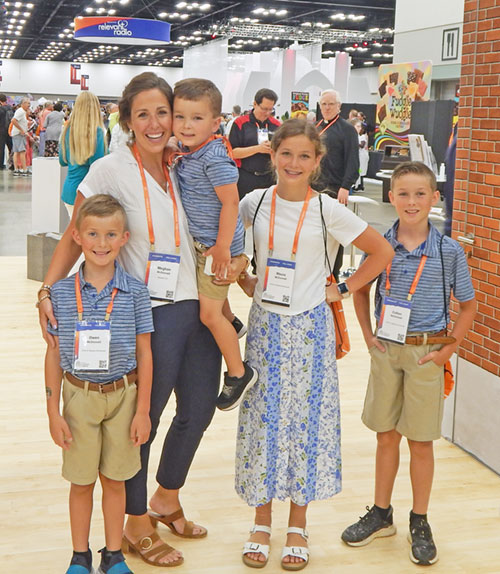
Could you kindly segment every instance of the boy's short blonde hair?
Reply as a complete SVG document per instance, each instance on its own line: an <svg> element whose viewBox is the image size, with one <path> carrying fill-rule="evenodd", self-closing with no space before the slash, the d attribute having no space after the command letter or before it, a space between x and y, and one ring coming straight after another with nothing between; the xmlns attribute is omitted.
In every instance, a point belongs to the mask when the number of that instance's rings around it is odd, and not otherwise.
<svg viewBox="0 0 500 574"><path fill-rule="evenodd" d="M402 177L410 174L423 176L427 178L432 192L437 190L437 184L435 175L431 169L422 162L412 161L410 162L405 162L398 165L394 170L391 177L391 189L393 188L396 181Z"/></svg>
<svg viewBox="0 0 500 574"><path fill-rule="evenodd" d="M175 84L174 91L174 101L177 98L189 101L199 101L205 98L207 98L211 108L214 118L221 116L222 102L222 94L214 83L209 80L197 78L189 78L180 81Z"/></svg>
<svg viewBox="0 0 500 574"><path fill-rule="evenodd" d="M124 226L124 230L128 230L128 226L126 213L123 207L117 199L110 195L106 194L96 194L84 200L78 210L75 221L75 226L77 230L80 230L83 220L87 217L91 216L104 218L119 213L123 220Z"/></svg>

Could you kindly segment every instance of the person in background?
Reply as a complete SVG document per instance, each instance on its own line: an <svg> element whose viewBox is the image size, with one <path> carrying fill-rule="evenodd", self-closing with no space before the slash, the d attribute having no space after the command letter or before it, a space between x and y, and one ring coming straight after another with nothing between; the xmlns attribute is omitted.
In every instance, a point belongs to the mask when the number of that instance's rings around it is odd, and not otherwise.
<svg viewBox="0 0 500 574"><path fill-rule="evenodd" d="M359 177L359 149L358 134L352 125L346 120L340 117L341 101L339 93L331 88L322 92L320 99L320 108L323 119L316 124L318 130L324 141L326 152L322 159L321 166L321 174L319 180L314 187L319 191L324 190L327 194L336 199L343 204L347 206L349 191ZM343 247L340 245L334 265L334 275L337 281L343 260Z"/></svg>
<svg viewBox="0 0 500 574"><path fill-rule="evenodd" d="M444 163L446 168L446 181L444 184L443 189L445 208L445 234L451 237L452 225L453 210L454 192L455 172L456 155L457 143L458 123L454 125L450 144L446 152Z"/></svg>
<svg viewBox="0 0 500 574"><path fill-rule="evenodd" d="M43 108L38 117L39 133L38 132L39 138L38 157L44 157L45 146L46 136L46 130L45 121L47 117L54 109L52 101L47 101L43 106Z"/></svg>
<svg viewBox="0 0 500 574"><path fill-rule="evenodd" d="M62 199L71 217L79 184L87 174L92 163L106 154L106 145L104 139L104 129L100 107L99 100L92 92L85 91L80 93L75 102L74 107L68 122L62 132L59 153L59 161L62 166L68 166L68 172L63 186Z"/></svg>
<svg viewBox="0 0 500 574"><path fill-rule="evenodd" d="M59 141L62 130L64 119L64 114L62 111L62 102L56 102L53 106L53 111L48 114L45 120L45 148L44 157L58 157Z"/></svg>
<svg viewBox="0 0 500 574"><path fill-rule="evenodd" d="M280 122L271 116L278 98L276 93L269 89L264 88L257 91L254 98L253 109L249 114L240 116L233 122L229 136L229 140L233 149L233 155L239 169L238 190L240 200L252 189L267 187L273 183L273 175L270 165L270 140L273 133L278 129Z"/></svg>
<svg viewBox="0 0 500 574"><path fill-rule="evenodd" d="M230 117L228 119L226 123L225 130L225 136L229 136L232 126L236 118L237 118L242 115L241 114L241 106L237 105L234 105L232 109L232 113Z"/></svg>
<svg viewBox="0 0 500 574"><path fill-rule="evenodd" d="M0 92L0 170L6 169L5 160L5 147L7 147L9 156L12 150L12 139L9 133L9 128L11 120L14 114L12 107L8 104L6 95Z"/></svg>
<svg viewBox="0 0 500 574"><path fill-rule="evenodd" d="M13 145L14 160L14 176L29 176L30 174L27 169L26 156L27 137L29 128L28 123L28 111L30 107L30 100L27 96L22 98L20 107L16 110L12 119L12 129L11 133Z"/></svg>
<svg viewBox="0 0 500 574"><path fill-rule="evenodd" d="M362 122L360 118L355 118L349 121L355 128L358 134L359 146L359 162L360 166L359 171L359 177L352 189L354 191L364 191L364 183L363 179L367 172L369 160L368 141L368 137L364 131Z"/></svg>

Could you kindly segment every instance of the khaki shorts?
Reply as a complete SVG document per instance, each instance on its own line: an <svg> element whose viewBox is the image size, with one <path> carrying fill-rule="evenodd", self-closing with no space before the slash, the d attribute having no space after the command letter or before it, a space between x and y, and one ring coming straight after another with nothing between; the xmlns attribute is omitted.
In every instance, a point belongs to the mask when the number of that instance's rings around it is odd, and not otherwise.
<svg viewBox="0 0 500 574"><path fill-rule="evenodd" d="M198 292L203 295L211 299L222 301L228 297L229 285L215 285L212 281L215 276L208 275L204 272L206 260L206 257L202 254L209 248L197 242L195 242L196 255L197 259L197 278Z"/></svg>
<svg viewBox="0 0 500 574"><path fill-rule="evenodd" d="M444 397L444 367L436 365L432 360L420 366L418 360L433 350L439 350L443 345L401 345L380 340L386 350L385 354L374 346L369 350L371 357L371 368L362 417L364 424L373 431L384 432L395 429L401 434L411 440L424 442L440 439Z"/></svg>
<svg viewBox="0 0 500 574"><path fill-rule="evenodd" d="M108 478L117 481L123 481L133 477L141 469L140 448L135 446L130 438L130 427L136 410L137 388L135 382L113 392L104 394L79 388L64 379L63 388L63 416L70 428L73 439L68 450L63 450L63 463L62 474L64 478L78 485L94 484L100 472Z"/></svg>

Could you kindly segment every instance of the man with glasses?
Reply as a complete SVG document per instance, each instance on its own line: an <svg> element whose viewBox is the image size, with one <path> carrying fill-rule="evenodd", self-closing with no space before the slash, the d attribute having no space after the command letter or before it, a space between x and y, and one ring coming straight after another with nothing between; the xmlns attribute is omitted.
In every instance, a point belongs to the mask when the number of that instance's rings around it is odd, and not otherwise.
<svg viewBox="0 0 500 574"><path fill-rule="evenodd" d="M350 188L354 185L359 176L359 150L358 135L353 125L344 119L340 117L341 99L337 91L329 89L322 92L320 99L320 108L323 119L318 122L316 126L322 136L326 148L326 152L321 161L321 173L318 183L314 185L315 189L324 191L346 206ZM340 244L333 271L337 281L343 258L343 248Z"/></svg>
<svg viewBox="0 0 500 574"><path fill-rule="evenodd" d="M252 112L238 117L233 122L229 136L229 140L233 149L233 155L239 169L238 191L240 199L253 189L269 187L274 182L270 162L270 139L281 123L271 115L278 98L277 94L272 90L264 88L259 90L255 95Z"/></svg>

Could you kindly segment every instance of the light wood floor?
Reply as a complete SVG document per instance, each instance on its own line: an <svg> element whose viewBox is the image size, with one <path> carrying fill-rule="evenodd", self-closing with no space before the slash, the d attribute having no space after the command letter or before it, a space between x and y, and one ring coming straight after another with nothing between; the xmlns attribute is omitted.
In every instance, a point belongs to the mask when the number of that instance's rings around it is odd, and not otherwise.
<svg viewBox="0 0 500 574"><path fill-rule="evenodd" d="M25 279L26 260L22 257L0 257L0 308L1 312L0 363L4 377L1 384L0 421L0 574L56 574L65 572L71 552L67 504L68 484L60 477L61 453L52 443L48 432L43 387L43 364L44 344L40 336L33 304L39 284ZM343 424L344 491L331 500L311 504L308 524L312 557L307 571L311 574L327 573L342 574L403 574L423 571L409 561L406 537L408 513L411 506L407 447L402 450L401 468L394 494L395 519L399 529L397 536L378 540L364 548L348 548L340 540L341 530L364 513L365 506L372 504L374 435L361 424L360 417L369 362L353 314L352 301L346 303L353 351L339 363ZM500 478L457 447L441 439L436 444L436 478L429 516L441 558L431 570L436 574L500 574ZM239 552L252 522L252 512L237 497L233 488L234 440L237 412L217 413L200 447L183 494L183 503L187 516L209 528L209 537L201 541L186 541L175 538L162 528L166 540L184 552L186 562L174 571L179 574L249 574L249 569L242 564ZM269 574L281 572L279 560L286 527L287 505L279 502L275 508L270 562L264 571ZM91 545L95 552L103 545L103 530L98 492L96 492L95 516L91 536ZM230 295L234 309L240 317L245 318L250 301L235 288ZM129 564L136 574L160 572L131 556ZM160 436L153 453L150 475L151 493L154 486L154 473L161 443ZM167 427L172 414L172 408L164 415L163 430Z"/></svg>

